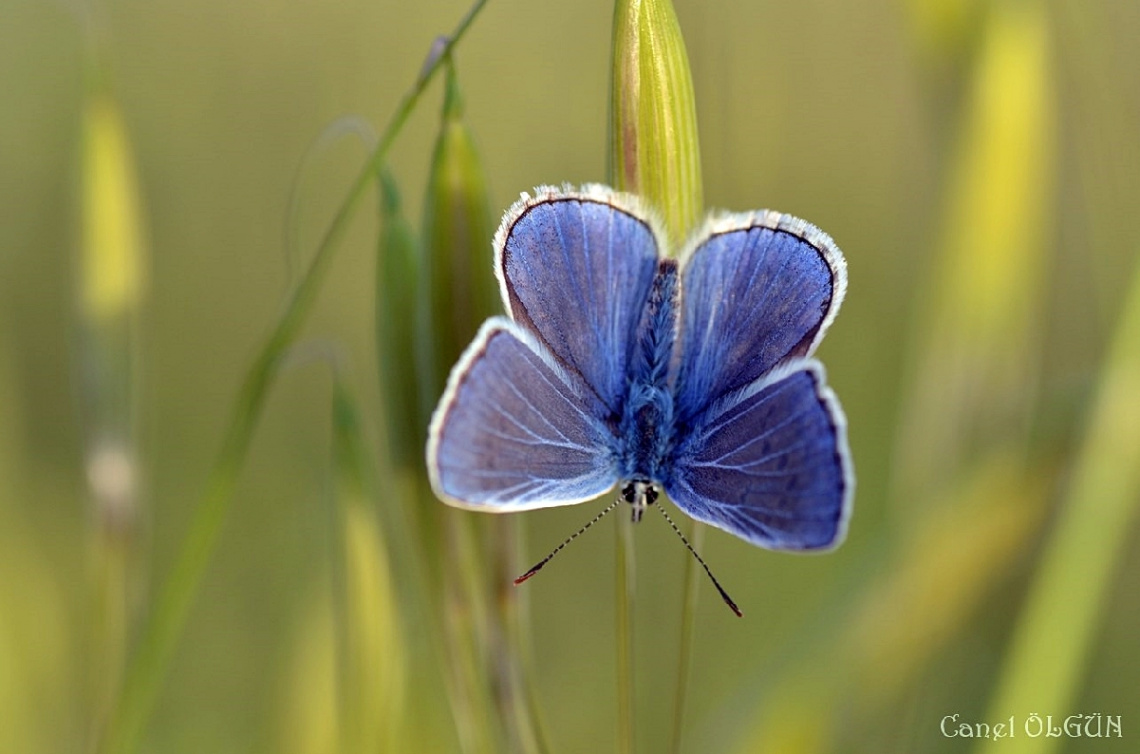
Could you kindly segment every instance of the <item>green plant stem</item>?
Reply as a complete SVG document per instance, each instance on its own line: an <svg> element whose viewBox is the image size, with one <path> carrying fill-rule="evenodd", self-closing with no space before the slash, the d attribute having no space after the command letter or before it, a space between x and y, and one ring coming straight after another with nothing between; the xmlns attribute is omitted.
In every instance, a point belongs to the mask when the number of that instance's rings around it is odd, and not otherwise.
<svg viewBox="0 0 1140 754"><path fill-rule="evenodd" d="M1085 436L1058 519L1045 547L1010 647L990 713L1057 714L1064 718L1077 702L1097 634L1106 612L1113 579L1124 561L1128 537L1140 512L1140 396L1137 392L1140 375L1140 258L1138 254L1133 280L1107 358ZM1000 742L1011 746L994 745L993 739L981 740L976 751L986 754L1009 751L1019 754L1047 754L1061 749L1063 739L1048 734Z"/></svg>
<svg viewBox="0 0 1140 754"><path fill-rule="evenodd" d="M701 571L695 558L687 557L685 561L684 591L678 653L677 684L674 701L673 722L669 750L670 754L679 754L682 745L684 716L686 704L691 663L696 610L701 580ZM699 551L703 542L704 528L701 524L694 521L689 535L690 543L695 550Z"/></svg>
<svg viewBox="0 0 1140 754"><path fill-rule="evenodd" d="M446 696L453 716L462 751L479 751L471 743L477 739L470 734L474 727L467 714L469 705L455 658L461 656L453 639L452 623L449 617L449 596L445 591L443 600L428 599L428 595L443 585L442 576L433 576L428 561L431 556L411 544L426 541L412 507L439 508L439 503L428 486L425 473L417 471L412 473L398 472L401 477L398 498L409 503L404 512L404 531L411 532L410 536L392 538L400 541L406 553L404 561L409 563L415 586L407 588L408 599L418 619L415 631L425 637L432 659L437 665L438 677L442 679ZM438 543L433 543L436 552L440 549Z"/></svg>
<svg viewBox="0 0 1140 754"><path fill-rule="evenodd" d="M306 273L293 292L292 298L255 360L242 385L220 454L194 513L190 529L171 572L162 587L137 650L131 658L123 689L102 749L112 754L121 754L136 750L182 627L230 507L230 501L270 384L281 366L283 354L295 338L314 301L334 257L365 192L430 81L461 39L488 0L476 0L438 55L434 56L401 102L364 167L360 171L326 231Z"/></svg>
<svg viewBox="0 0 1140 754"><path fill-rule="evenodd" d="M516 588L512 580L521 570L518 555L521 545L521 523L518 517L495 517L490 523L491 586L496 618L491 638L493 667L496 677L500 715L504 719L513 750L529 754L548 754L549 748L542 726L542 720L536 696L533 692L533 672L530 649L526 641L529 623L523 602L526 592Z"/></svg>
<svg viewBox="0 0 1140 754"><path fill-rule="evenodd" d="M634 714L635 691L633 657L634 652L633 635L633 620L635 589L635 573L634 546L632 534L632 521L622 517L616 529L616 637L618 708L618 751L622 754L631 754L635 751Z"/></svg>
<svg viewBox="0 0 1140 754"><path fill-rule="evenodd" d="M481 545L481 524L462 512L447 509L444 530L447 553L443 583L445 603L444 622L449 664L445 670L454 676L455 687L459 694L455 699L455 715L463 751L473 754L494 754L505 749L506 719L498 713L496 696L492 692L492 668L487 664L491 623L486 596L486 565Z"/></svg>

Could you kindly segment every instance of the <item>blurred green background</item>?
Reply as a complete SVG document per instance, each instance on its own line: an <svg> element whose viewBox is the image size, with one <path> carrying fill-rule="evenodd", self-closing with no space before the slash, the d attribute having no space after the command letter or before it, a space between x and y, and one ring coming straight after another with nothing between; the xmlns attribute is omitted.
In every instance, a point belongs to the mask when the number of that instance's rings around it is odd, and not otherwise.
<svg viewBox="0 0 1140 754"><path fill-rule="evenodd" d="M686 751L939 752L983 750L939 731L940 720L1016 721L1016 739L994 742L995 753L1031 743L1020 726L1030 713L1122 715L1124 738L1036 740L1066 752L1132 752L1140 707L1140 549L1134 512L1140 504L1140 322L1128 324L1127 301L1140 313L1140 6L1134 0L1023 2L920 0L785 3L676 0L694 74L707 206L737 210L770 207L807 218L834 236L851 266L847 301L819 352L847 414L859 485L848 542L833 555L801 557L762 551L718 531L706 532L702 554L747 615L739 621L702 585L685 728ZM80 3L0 0L0 752L86 751L101 680L119 659L103 628L134 636L181 543L253 355L281 311L283 298L366 156L359 144L343 140L319 151L304 171L294 237L287 228L290 193L307 149L334 119L357 113L379 130L418 73L434 36L453 29L465 2L109 2L92 12ZM142 740L146 752L332 751L335 726L333 592L336 544L329 370L301 360L274 384L224 528ZM604 180L612 3L491 0L456 53L461 86L498 212L536 184ZM528 584L536 691L553 751L610 751L616 726L612 521L604 522ZM131 337L101 333L99 297L86 287L84 165L92 158L85 95L90 38L99 38L124 142L137 181L139 278L126 284ZM637 528L638 596L635 623L639 750L664 751L670 728L686 553L663 524L650 520ZM303 336L341 354L374 456L380 421L373 325L376 214L369 200L354 222ZM89 485L99 352L130 375L126 434L134 438L134 511L110 522ZM442 683L411 659L397 710L400 751L457 751ZM418 219L441 105L436 81L398 140L390 160L411 217ZM596 511L597 505L525 514L525 560L536 560ZM412 657L419 628L405 611L400 618ZM123 592L108 595L103 579L118 572Z"/></svg>

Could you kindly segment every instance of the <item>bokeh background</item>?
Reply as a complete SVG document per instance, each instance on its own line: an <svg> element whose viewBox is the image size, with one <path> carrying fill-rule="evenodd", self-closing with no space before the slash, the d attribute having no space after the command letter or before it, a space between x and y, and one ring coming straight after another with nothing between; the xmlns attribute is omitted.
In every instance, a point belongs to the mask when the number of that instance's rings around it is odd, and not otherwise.
<svg viewBox="0 0 1140 754"><path fill-rule="evenodd" d="M706 204L731 210L771 207L807 218L834 236L851 265L848 299L819 353L847 413L859 484L848 543L826 557L767 553L714 530L706 533L702 553L747 615L739 621L704 586L698 610L684 739L687 752L988 752L938 728L947 714L968 722L1016 719L1016 738L993 743L995 753L1031 743L1020 726L1029 715L1122 715L1124 738L1047 741L1062 752L1133 752L1140 705L1140 544L1136 531L1140 324L1126 324L1127 299L1140 300L1140 6L1132 0L889 0L799 3L677 0L697 95ZM380 130L419 71L433 38L454 28L465 2L106 2L93 9L66 1L0 0L0 751L87 751L95 709L135 635L185 536L249 364L367 151L351 138L307 152L328 125L351 113ZM315 357L298 359L274 384L217 545L141 741L152 752L335 751L337 540L329 370ZM458 76L497 212L535 184L604 180L612 3L491 1L457 51ZM610 751L615 735L613 521L603 522L527 585L535 688L553 751ZM302 335L315 353L335 352L356 400L371 461L383 475L374 332L375 200L365 201ZM650 518L637 529L636 714L640 751L663 751L671 729L686 554L665 526ZM409 658L394 680L395 751L458 751L444 688L414 648L423 629L402 605L400 567L392 567L393 654ZM88 174L105 149L112 196L138 197L123 257L97 263L117 270L91 292ZM442 96L436 81L397 142L390 161L411 218L419 218ZM537 560L601 505L526 514L525 560ZM94 114L87 97L96 39L111 109ZM97 466L101 428L134 448ZM96 484L127 484L128 510L109 509Z"/></svg>

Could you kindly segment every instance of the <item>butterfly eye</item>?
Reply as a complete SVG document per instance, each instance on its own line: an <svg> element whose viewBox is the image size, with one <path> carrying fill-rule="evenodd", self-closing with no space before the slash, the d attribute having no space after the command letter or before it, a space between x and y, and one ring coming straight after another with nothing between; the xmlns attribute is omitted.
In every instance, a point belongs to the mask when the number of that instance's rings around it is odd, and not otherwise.
<svg viewBox="0 0 1140 754"><path fill-rule="evenodd" d="M650 486L646 492L646 502L650 505L654 504L657 500L659 495L658 491L655 486Z"/></svg>
<svg viewBox="0 0 1140 754"><path fill-rule="evenodd" d="M621 490L621 496L624 501L631 504L634 502L636 495L636 490L633 483L629 483Z"/></svg>

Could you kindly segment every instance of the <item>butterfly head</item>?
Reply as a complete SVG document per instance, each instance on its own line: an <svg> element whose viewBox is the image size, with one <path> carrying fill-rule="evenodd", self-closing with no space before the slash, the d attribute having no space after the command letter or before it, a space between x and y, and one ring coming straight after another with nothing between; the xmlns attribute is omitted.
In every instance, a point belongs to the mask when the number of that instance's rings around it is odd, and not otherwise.
<svg viewBox="0 0 1140 754"><path fill-rule="evenodd" d="M659 492L655 484L648 480L642 479L635 479L628 482L622 487L621 498L632 506L631 516L634 523L639 522L645 509L649 506L654 504L658 498Z"/></svg>

